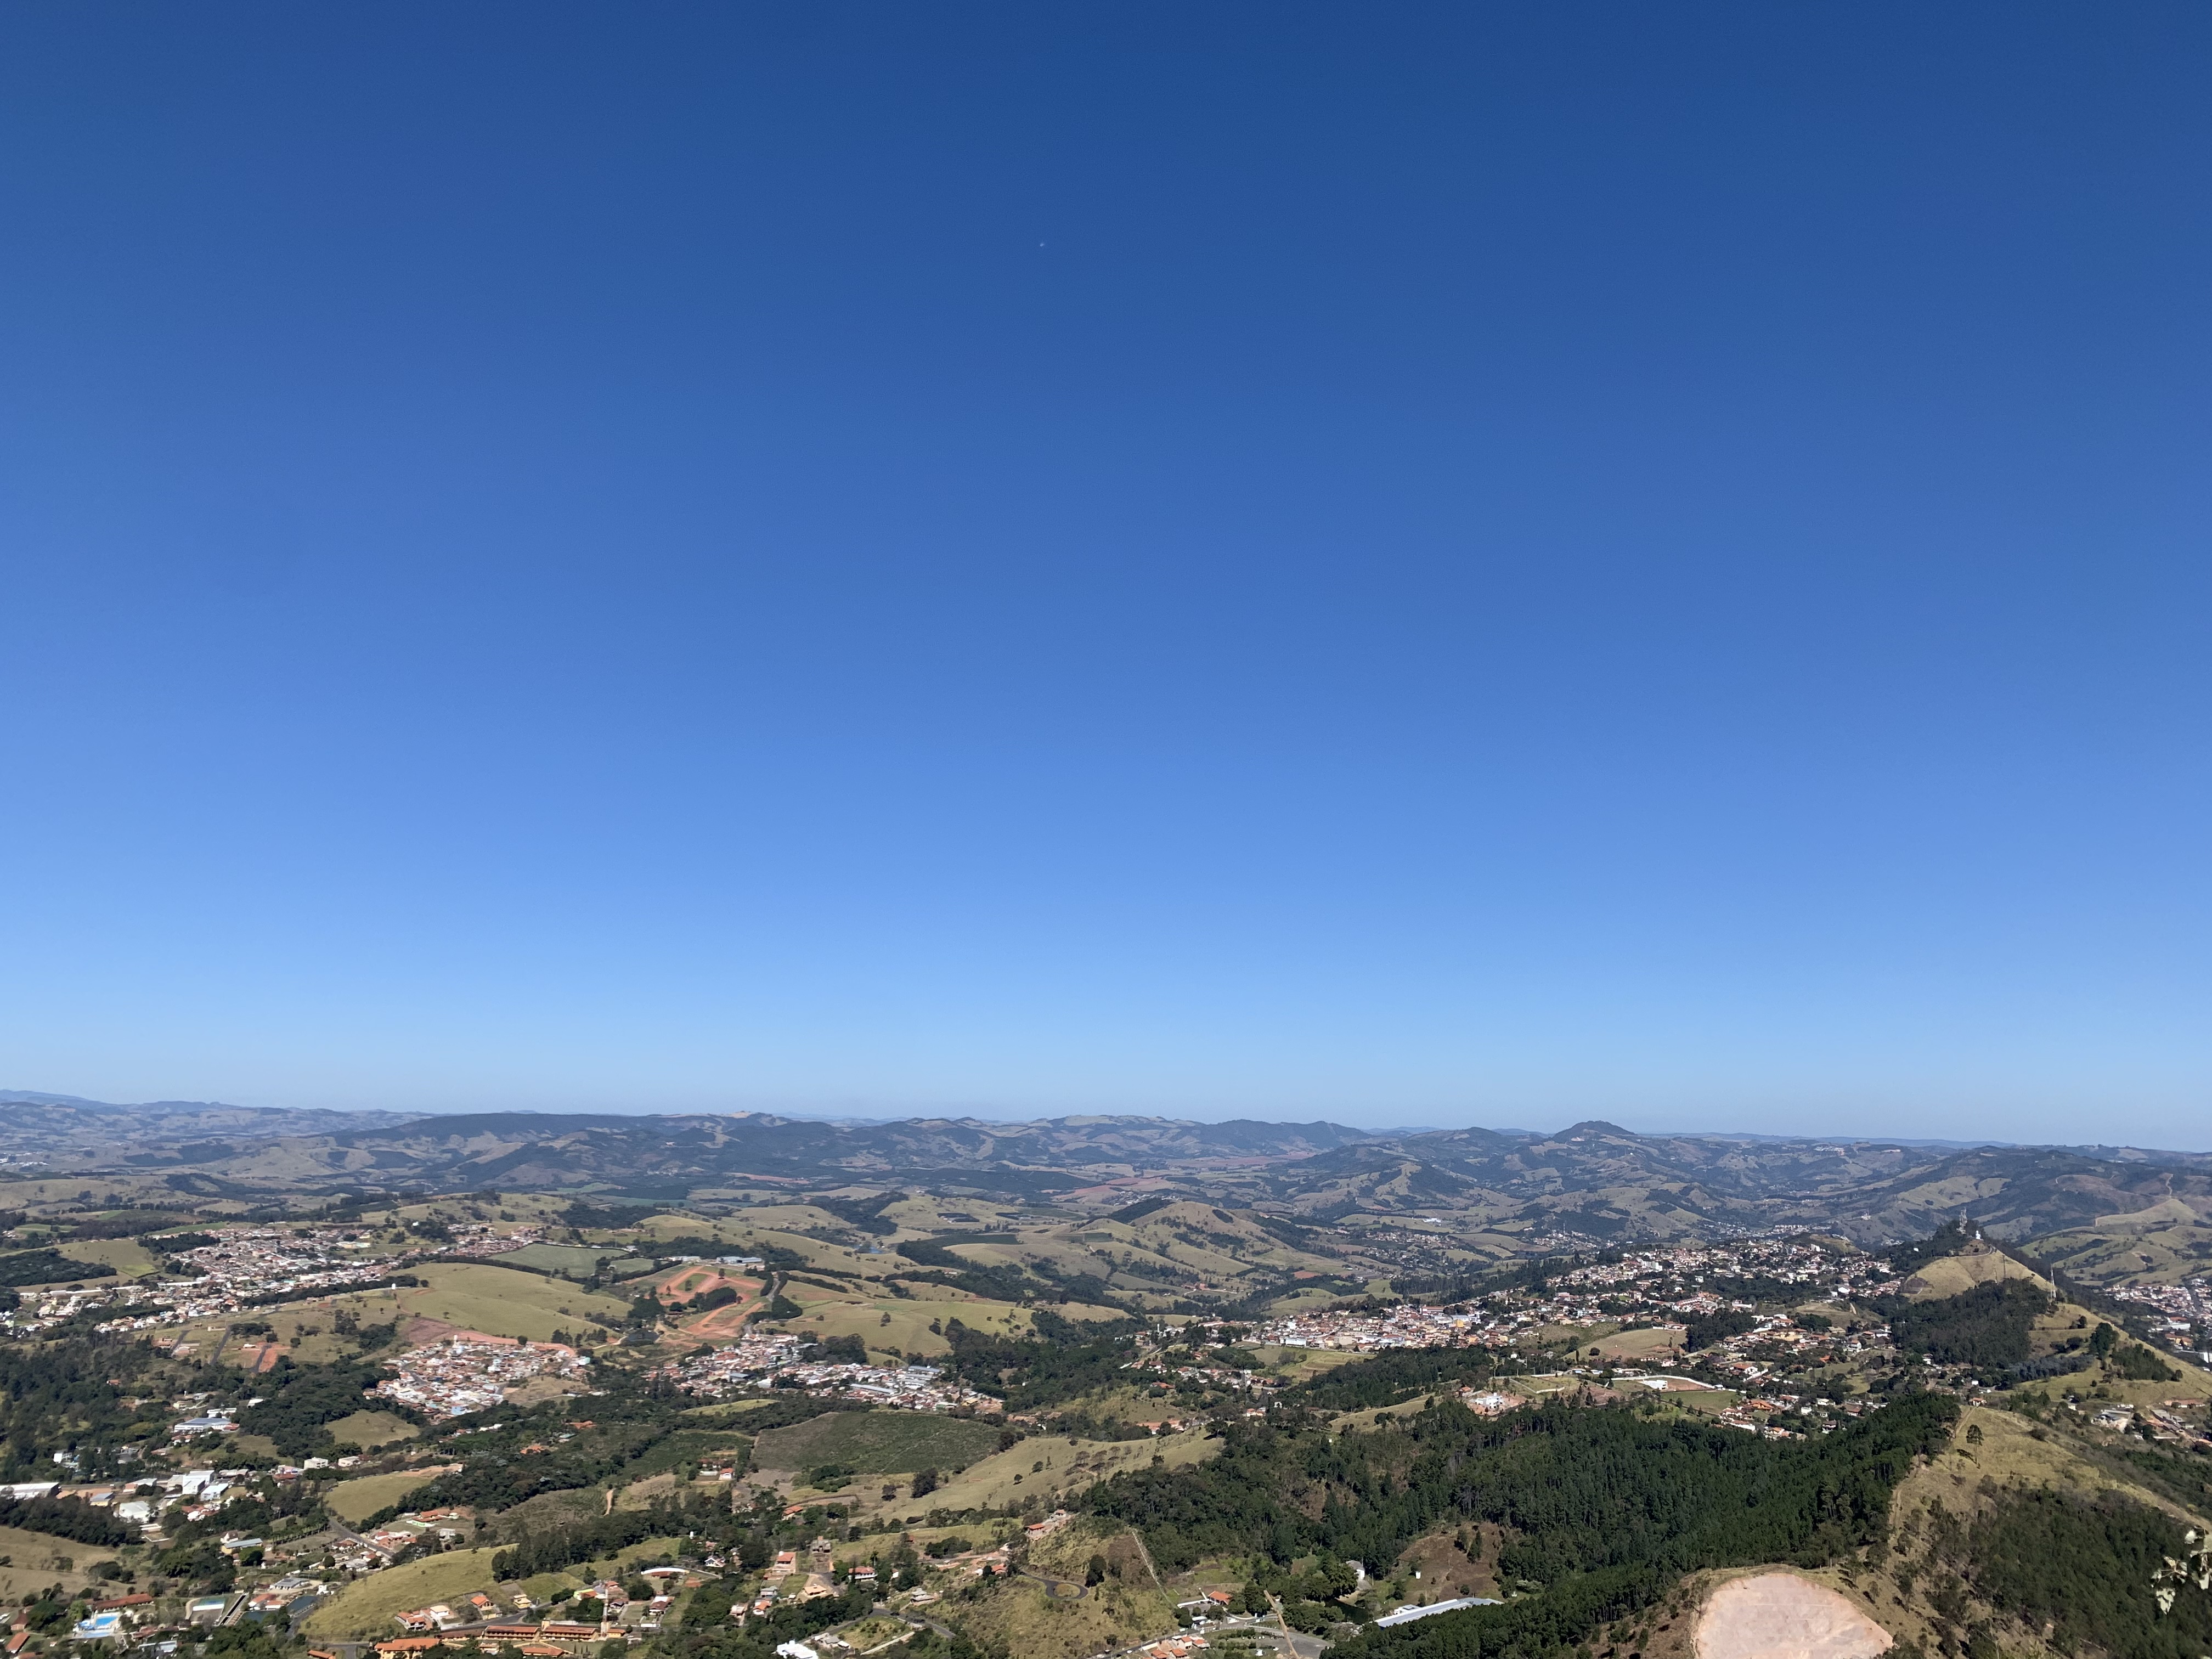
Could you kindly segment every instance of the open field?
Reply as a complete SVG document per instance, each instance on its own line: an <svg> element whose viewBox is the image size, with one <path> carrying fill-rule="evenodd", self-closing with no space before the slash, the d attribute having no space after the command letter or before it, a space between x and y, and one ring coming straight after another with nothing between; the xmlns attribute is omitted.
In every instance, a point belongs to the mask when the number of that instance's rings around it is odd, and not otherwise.
<svg viewBox="0 0 2212 1659"><path fill-rule="evenodd" d="M1670 1391L1661 1397L1666 1404L1707 1415L1717 1415L1737 1405L1744 1396L1738 1391L1722 1389L1701 1389L1680 1392Z"/></svg>
<svg viewBox="0 0 2212 1659"><path fill-rule="evenodd" d="M814 1229L842 1230L846 1224L828 1212L803 1202L750 1206L738 1215L715 1219L684 1215L657 1215L646 1218L636 1231L651 1237L709 1237L733 1240L767 1230L775 1231Z"/></svg>
<svg viewBox="0 0 2212 1659"><path fill-rule="evenodd" d="M529 1244L500 1257L490 1258L495 1263L556 1274L580 1281L599 1272L602 1265L614 1263L623 1258L627 1247L560 1245L540 1243Z"/></svg>
<svg viewBox="0 0 2212 1659"><path fill-rule="evenodd" d="M0 1527L0 1557L6 1557L10 1565L0 1567L0 1595L17 1602L58 1583L71 1592L90 1583L88 1569L94 1563L114 1559L116 1550L15 1528Z"/></svg>
<svg viewBox="0 0 2212 1659"><path fill-rule="evenodd" d="M770 1431L757 1438L755 1457L763 1468L799 1470L832 1463L846 1465L865 1474L910 1473L927 1467L946 1471L974 1463L995 1451L999 1430L983 1423L915 1411L836 1412L791 1427Z"/></svg>
<svg viewBox="0 0 2212 1659"><path fill-rule="evenodd" d="M365 1322L390 1320L397 1313L403 1323L412 1318L434 1319L453 1328L534 1340L550 1340L557 1328L595 1335L585 1316L593 1313L617 1321L628 1313L626 1300L532 1274L480 1264L432 1263L416 1269L425 1282L422 1287L336 1297Z"/></svg>
<svg viewBox="0 0 2212 1659"><path fill-rule="evenodd" d="M876 1354L888 1356L893 1350L908 1358L924 1358L950 1352L941 1329L944 1322L956 1316L972 1328L1014 1336L1027 1334L1034 1326L1030 1310L1012 1303L985 1300L941 1287L918 1286L911 1298L866 1295L866 1285L832 1291L816 1285L787 1282L784 1293L803 1309L801 1317L784 1322L781 1328L810 1338L855 1334ZM1079 1319L1120 1317L1115 1311L1073 1304L1051 1310L1062 1316Z"/></svg>
<svg viewBox="0 0 2212 1659"><path fill-rule="evenodd" d="M1585 1356L1594 1348L1601 1359L1650 1362L1680 1352L1683 1333L1656 1328L1619 1332L1595 1339L1582 1346Z"/></svg>
<svg viewBox="0 0 2212 1659"><path fill-rule="evenodd" d="M495 1552L489 1548L456 1550L380 1571L344 1586L308 1615L302 1628L309 1638L334 1639L391 1636L396 1632L395 1614L435 1601L453 1602L473 1591L493 1592L492 1561Z"/></svg>
<svg viewBox="0 0 2212 1659"><path fill-rule="evenodd" d="M327 1425L335 1440L370 1449L392 1443L417 1437L422 1431L418 1427L394 1413L380 1410L361 1410Z"/></svg>
<svg viewBox="0 0 2212 1659"><path fill-rule="evenodd" d="M878 1646L905 1639L913 1634L912 1627L897 1619L886 1615L869 1615L852 1624L836 1628L838 1636L859 1652L865 1654Z"/></svg>
<svg viewBox="0 0 2212 1659"><path fill-rule="evenodd" d="M159 1177L131 1177L71 1176L64 1178L0 1181L0 1208L24 1209L44 1204L76 1205L86 1193L91 1195L86 1202L95 1203L112 1200L133 1200L163 1187Z"/></svg>
<svg viewBox="0 0 2212 1659"><path fill-rule="evenodd" d="M715 1231L732 1244L731 1254L759 1254L763 1245L792 1250L813 1268L878 1279L892 1267L911 1266L900 1259L872 1256L799 1233L764 1227L738 1227L726 1221Z"/></svg>
<svg viewBox="0 0 2212 1659"><path fill-rule="evenodd" d="M650 1562L657 1559L671 1559L677 1553L681 1540L671 1535L650 1537L622 1548L611 1556L599 1558L592 1565L602 1566L612 1565L617 1571L625 1571L639 1564Z"/></svg>
<svg viewBox="0 0 2212 1659"><path fill-rule="evenodd" d="M26 1280L11 1287L19 1291L31 1291L43 1285L60 1285L80 1282L111 1282L102 1274L97 1281L85 1278L90 1254L99 1244L67 1247L78 1254L64 1253L52 1259L52 1269L40 1268L37 1262L44 1246L30 1251L0 1250L0 1255L12 1258L19 1255L32 1258L31 1265L21 1269L26 1272L37 1271L50 1272L49 1277ZM17 1267L11 1260L9 1275L12 1279Z"/></svg>
<svg viewBox="0 0 2212 1659"><path fill-rule="evenodd" d="M1206 1437L1202 1430L1123 1442L1083 1441L1063 1436L1040 1437L1024 1441L1008 1451L987 1456L943 1484L937 1492L919 1500L901 1497L884 1503L865 1481L842 1494L866 1513L921 1518L932 1508L952 1510L1002 1504L1033 1495L1049 1506L1117 1472L1146 1467L1156 1455L1171 1468L1201 1462L1218 1453L1224 1443Z"/></svg>
<svg viewBox="0 0 2212 1659"><path fill-rule="evenodd" d="M349 1525L356 1525L390 1504L398 1502L405 1494L434 1477L429 1471L409 1471L368 1476L340 1482L328 1490L324 1501L330 1512Z"/></svg>
<svg viewBox="0 0 2212 1659"><path fill-rule="evenodd" d="M114 1267L120 1277L128 1279L147 1277L159 1271L155 1257L143 1243L131 1238L69 1242L59 1246L64 1257L83 1262L104 1264Z"/></svg>
<svg viewBox="0 0 2212 1659"><path fill-rule="evenodd" d="M1355 1352L1310 1347L1293 1347L1246 1344L1244 1348L1257 1358L1264 1370L1281 1375L1291 1382L1303 1382L1367 1356Z"/></svg>
<svg viewBox="0 0 2212 1659"><path fill-rule="evenodd" d="M358 1352L358 1344L335 1334L331 1310L310 1306L256 1310L253 1317L271 1326L275 1340L283 1354L301 1364L324 1364ZM234 1338L232 1346L225 1351L225 1358L234 1362L247 1339Z"/></svg>

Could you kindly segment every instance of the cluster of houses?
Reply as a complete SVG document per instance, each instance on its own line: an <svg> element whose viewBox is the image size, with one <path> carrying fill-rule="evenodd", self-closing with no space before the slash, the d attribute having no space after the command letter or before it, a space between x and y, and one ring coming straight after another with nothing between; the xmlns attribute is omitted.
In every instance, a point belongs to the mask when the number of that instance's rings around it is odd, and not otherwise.
<svg viewBox="0 0 2212 1659"><path fill-rule="evenodd" d="M762 1585L750 1603L732 1606L732 1617L740 1620L767 1615L784 1603L826 1598L840 1594L835 1580L834 1546L831 1540L818 1536L810 1545L805 1563L802 1565L797 1551L781 1551L763 1573ZM872 1564L853 1567L848 1576L852 1582L873 1585L877 1574Z"/></svg>
<svg viewBox="0 0 2212 1659"><path fill-rule="evenodd" d="M454 1224L452 1239L427 1252L421 1245L391 1246L359 1224L286 1227L222 1223L196 1230L216 1242L180 1251L176 1257L190 1277L117 1278L46 1290L20 1309L0 1311L0 1327L33 1334L94 1309L108 1309L115 1316L95 1324L99 1334L133 1333L230 1315L273 1302L342 1292L378 1284L430 1253L443 1258L484 1258L506 1254L541 1239L541 1230L530 1224ZM159 1249L163 1242L157 1237L147 1242Z"/></svg>
<svg viewBox="0 0 2212 1659"><path fill-rule="evenodd" d="M650 1596L634 1600L621 1583L609 1578L584 1588L560 1609L544 1609L526 1592L513 1593L506 1611L485 1591L396 1613L404 1636L377 1645L379 1653L397 1656L422 1651L447 1640L519 1644L526 1654L532 1653L532 1643L545 1644L547 1653L568 1654L579 1644L592 1644L613 1636L637 1638L658 1630L662 1618L688 1573L682 1566L645 1568L642 1575L653 1587ZM597 1618L581 1616L596 1607Z"/></svg>
<svg viewBox="0 0 2212 1659"><path fill-rule="evenodd" d="M884 1407L937 1412L964 1407L988 1413L1003 1410L1002 1402L969 1388L935 1367L916 1364L894 1367L842 1362L824 1363L801 1360L798 1338L748 1328L736 1343L676 1362L659 1371L684 1392L712 1398L741 1389L770 1385L794 1389L818 1397L844 1398Z"/></svg>
<svg viewBox="0 0 2212 1659"><path fill-rule="evenodd" d="M2212 1281L2199 1274L2178 1284L2115 1286L2107 1291L2113 1298L2151 1310L2157 1334L2181 1357L2198 1365L2212 1366Z"/></svg>
<svg viewBox="0 0 2212 1659"><path fill-rule="evenodd" d="M383 1380L371 1392L435 1416L453 1417L495 1407L505 1401L506 1391L538 1376L573 1379L583 1376L592 1361L567 1344L536 1342L464 1330L399 1354L389 1363L398 1376Z"/></svg>
<svg viewBox="0 0 2212 1659"><path fill-rule="evenodd" d="M341 1229L286 1231L264 1227L222 1226L207 1229L217 1242L182 1252L178 1259L191 1271L189 1278L111 1279L44 1291L37 1301L0 1314L0 1325L29 1335L97 1309L113 1314L94 1327L101 1334L149 1331L202 1318L222 1316L272 1302L356 1289L381 1282L400 1260L414 1260L421 1253L383 1250Z"/></svg>
<svg viewBox="0 0 2212 1659"><path fill-rule="evenodd" d="M251 1470L199 1468L122 1480L85 1483L38 1481L0 1484L0 1497L21 1500L45 1498L76 1498L94 1508L109 1511L118 1520L158 1536L161 1517L174 1510L181 1520L200 1521L218 1514L225 1504L241 1496L256 1473ZM300 1467L284 1466L270 1473L280 1481L297 1480L303 1471Z"/></svg>

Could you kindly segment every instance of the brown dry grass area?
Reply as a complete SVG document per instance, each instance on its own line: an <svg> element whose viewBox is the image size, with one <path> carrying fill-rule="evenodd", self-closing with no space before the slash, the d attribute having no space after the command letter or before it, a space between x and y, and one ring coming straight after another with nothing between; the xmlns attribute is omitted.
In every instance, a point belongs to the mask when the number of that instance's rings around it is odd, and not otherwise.
<svg viewBox="0 0 2212 1659"><path fill-rule="evenodd" d="M1900 1290L1906 1297L1917 1301L1954 1297L1983 1284L2015 1279L2028 1280L2049 1294L2053 1289L2048 1281L1999 1251L1984 1248L1938 1259L1926 1264L1905 1280Z"/></svg>
<svg viewBox="0 0 2212 1659"><path fill-rule="evenodd" d="M539 1494L498 1514L495 1522L500 1539L512 1542L530 1533L549 1531L601 1515L605 1510L603 1491L592 1488L574 1488Z"/></svg>
<svg viewBox="0 0 2212 1659"><path fill-rule="evenodd" d="M617 1508L623 1510L644 1509L650 1506L654 1500L673 1495L678 1484L677 1476L673 1471L667 1471L633 1482L621 1489L617 1498Z"/></svg>
<svg viewBox="0 0 2212 1659"><path fill-rule="evenodd" d="M58 1583L71 1593L90 1583L86 1569L96 1562L113 1559L118 1553L114 1548L89 1545L20 1528L0 1527L0 1557L7 1558L10 1565L0 1567L0 1595L15 1602Z"/></svg>
<svg viewBox="0 0 2212 1659"><path fill-rule="evenodd" d="M1712 1593L1696 1622L1694 1639L1698 1659L1873 1659L1893 1645L1894 1638L1865 1612L1833 1589L1792 1572L1766 1571L1723 1583Z"/></svg>
<svg viewBox="0 0 2212 1659"><path fill-rule="evenodd" d="M1655 1328L1617 1332L1583 1345L1585 1357L1595 1348L1598 1358L1609 1360L1651 1363L1680 1352L1684 1333Z"/></svg>
<svg viewBox="0 0 2212 1659"><path fill-rule="evenodd" d="M1174 1629L1172 1600L1159 1586L1141 1544L1129 1530L1117 1522L1084 1518L1024 1549L1024 1563L1046 1577L1081 1582L1091 1555L1102 1554L1109 1563L1106 1578L1079 1600L1052 1597L1041 1584L1018 1578L988 1589L972 1603L952 1595L930 1611L988 1646L997 1642L1021 1659L1075 1659Z"/></svg>
<svg viewBox="0 0 2212 1659"><path fill-rule="evenodd" d="M1459 1531L1439 1531L1419 1539L1400 1556L1395 1572L1406 1577L1408 1598L1417 1601L1432 1601L1465 1596L1497 1596L1498 1593L1495 1568L1500 1534L1493 1525L1466 1529L1468 1550L1461 1549Z"/></svg>
<svg viewBox="0 0 2212 1659"><path fill-rule="evenodd" d="M420 1437L422 1429L392 1413L381 1410L364 1409L335 1420L327 1425L334 1439L369 1450L396 1442Z"/></svg>
<svg viewBox="0 0 2212 1659"><path fill-rule="evenodd" d="M532 1377L504 1392L507 1402L519 1406L532 1406L588 1392L586 1381L551 1376Z"/></svg>
<svg viewBox="0 0 2212 1659"><path fill-rule="evenodd" d="M2034 1425L2009 1413L1970 1406L1965 1412L1950 1449L1915 1469L1899 1486L1892 1507L1893 1521L1924 1511L1931 1498L1958 1512L1978 1505L1982 1482L2017 1483L2032 1488L2047 1486L2087 1492L2111 1490L2170 1514L2187 1525L2203 1526L2206 1521L2148 1488L2121 1479L2077 1454L2058 1433L2039 1441L2033 1435ZM1979 1443L1968 1440L1969 1428L1981 1431Z"/></svg>

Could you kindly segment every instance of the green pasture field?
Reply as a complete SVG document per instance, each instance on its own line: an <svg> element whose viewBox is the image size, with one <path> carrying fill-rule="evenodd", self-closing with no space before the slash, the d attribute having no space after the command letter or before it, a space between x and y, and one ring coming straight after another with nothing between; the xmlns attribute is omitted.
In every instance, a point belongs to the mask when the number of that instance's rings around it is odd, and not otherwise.
<svg viewBox="0 0 2212 1659"><path fill-rule="evenodd" d="M969 1466L996 1450L998 1429L982 1423L915 1411L834 1412L788 1428L770 1431L759 1437L754 1455L763 1468L798 1470L839 1463L866 1474L902 1474L932 1467L945 1470Z"/></svg>

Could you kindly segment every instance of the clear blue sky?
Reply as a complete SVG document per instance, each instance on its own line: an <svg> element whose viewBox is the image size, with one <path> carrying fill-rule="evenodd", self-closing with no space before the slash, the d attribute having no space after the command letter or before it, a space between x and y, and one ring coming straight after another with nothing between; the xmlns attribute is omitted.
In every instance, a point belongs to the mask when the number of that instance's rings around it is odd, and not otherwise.
<svg viewBox="0 0 2212 1659"><path fill-rule="evenodd" d="M2200 5L128 5L91 2L0 16L0 621L3 639L0 1083L99 1096L404 1107L1158 1112L1546 1126L1600 1114L1634 1126L2212 1142L2212 14Z"/></svg>

